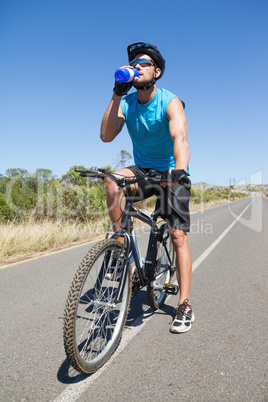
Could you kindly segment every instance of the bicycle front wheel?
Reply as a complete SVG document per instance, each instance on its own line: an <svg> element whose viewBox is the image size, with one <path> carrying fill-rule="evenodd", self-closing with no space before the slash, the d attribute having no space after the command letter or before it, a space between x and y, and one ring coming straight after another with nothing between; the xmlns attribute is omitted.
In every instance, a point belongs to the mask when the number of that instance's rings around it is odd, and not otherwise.
<svg viewBox="0 0 268 402"><path fill-rule="evenodd" d="M170 234L167 223L163 223L158 225L158 233L155 238L152 247L150 257L150 264L148 270L148 278L151 279L147 287L147 295L149 306L156 310L164 304L166 298L166 294L164 288L164 283L169 283L171 278L175 271L175 252L174 252ZM166 248L168 252L167 255Z"/></svg>
<svg viewBox="0 0 268 402"><path fill-rule="evenodd" d="M127 316L131 296L130 273L128 269L122 300L118 303L115 298L119 284L116 277L107 272L112 267L117 270L120 264L123 265L123 261L119 261L123 245L115 239L108 239L100 242L93 247L85 257L80 265L72 283L67 300L64 316L64 343L66 354L72 366L78 371L82 373L89 374L95 372L110 358L118 344Z"/></svg>

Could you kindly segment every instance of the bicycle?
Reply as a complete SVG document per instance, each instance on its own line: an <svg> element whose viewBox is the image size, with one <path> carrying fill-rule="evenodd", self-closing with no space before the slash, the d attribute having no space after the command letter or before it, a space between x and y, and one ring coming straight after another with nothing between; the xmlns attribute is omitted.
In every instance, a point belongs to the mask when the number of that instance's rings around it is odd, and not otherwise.
<svg viewBox="0 0 268 402"><path fill-rule="evenodd" d="M114 352L119 342L126 321L130 303L131 294L136 295L139 290L147 286L148 305L155 311L164 304L167 294L178 294L178 286L170 283L171 279L175 272L175 255L167 222L158 222L159 214L159 198L156 202L155 208L150 217L133 206L133 199L130 195L130 186L144 179L155 184L162 182L161 176L154 171L137 177L116 177L111 173L101 169L96 171L79 171L81 176L95 178L110 178L123 190L126 197L124 210L122 212L120 231L112 234L108 232L105 239L98 242L86 255L82 261L75 275L68 296L64 316L64 346L67 357L71 365L78 371L85 374L93 373L106 363ZM151 227L145 260L141 259L138 245L133 226L134 217Z"/></svg>

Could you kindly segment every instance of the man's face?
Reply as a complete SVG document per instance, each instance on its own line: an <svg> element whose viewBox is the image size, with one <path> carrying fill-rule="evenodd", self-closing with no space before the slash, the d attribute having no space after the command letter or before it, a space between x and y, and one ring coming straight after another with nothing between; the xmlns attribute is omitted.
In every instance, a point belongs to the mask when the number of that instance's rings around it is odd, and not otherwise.
<svg viewBox="0 0 268 402"><path fill-rule="evenodd" d="M133 60L144 59L151 61L150 65L143 67L138 64L135 65L135 67L138 71L139 73L139 77L134 79L134 83L137 85L143 86L149 83L154 79L152 78L157 78L160 74L161 70L155 66L155 65L152 59L149 55L145 54L137 54L134 58Z"/></svg>

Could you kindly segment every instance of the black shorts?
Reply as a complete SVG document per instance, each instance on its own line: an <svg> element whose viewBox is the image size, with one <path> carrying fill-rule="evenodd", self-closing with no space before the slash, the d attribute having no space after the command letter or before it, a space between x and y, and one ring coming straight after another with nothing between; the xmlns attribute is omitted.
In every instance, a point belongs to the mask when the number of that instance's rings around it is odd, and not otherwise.
<svg viewBox="0 0 268 402"><path fill-rule="evenodd" d="M134 197L134 202L146 199L155 194L160 200L159 214L172 228L181 230L184 232L189 232L190 228L190 217L189 208L190 190L180 185L175 185L163 187L157 184L152 184L145 180L143 180L138 183L138 189ZM137 176L142 173L147 173L151 169L137 167L139 166L132 165L126 168L133 172Z"/></svg>

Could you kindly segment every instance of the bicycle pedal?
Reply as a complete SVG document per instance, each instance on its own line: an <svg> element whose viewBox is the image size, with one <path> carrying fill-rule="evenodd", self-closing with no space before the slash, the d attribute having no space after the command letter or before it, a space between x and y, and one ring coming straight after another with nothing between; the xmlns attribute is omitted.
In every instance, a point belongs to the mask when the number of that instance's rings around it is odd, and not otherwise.
<svg viewBox="0 0 268 402"><path fill-rule="evenodd" d="M176 295L178 293L179 289L179 287L177 285L169 283L165 283L163 287L163 288L165 292L165 293L170 294Z"/></svg>

